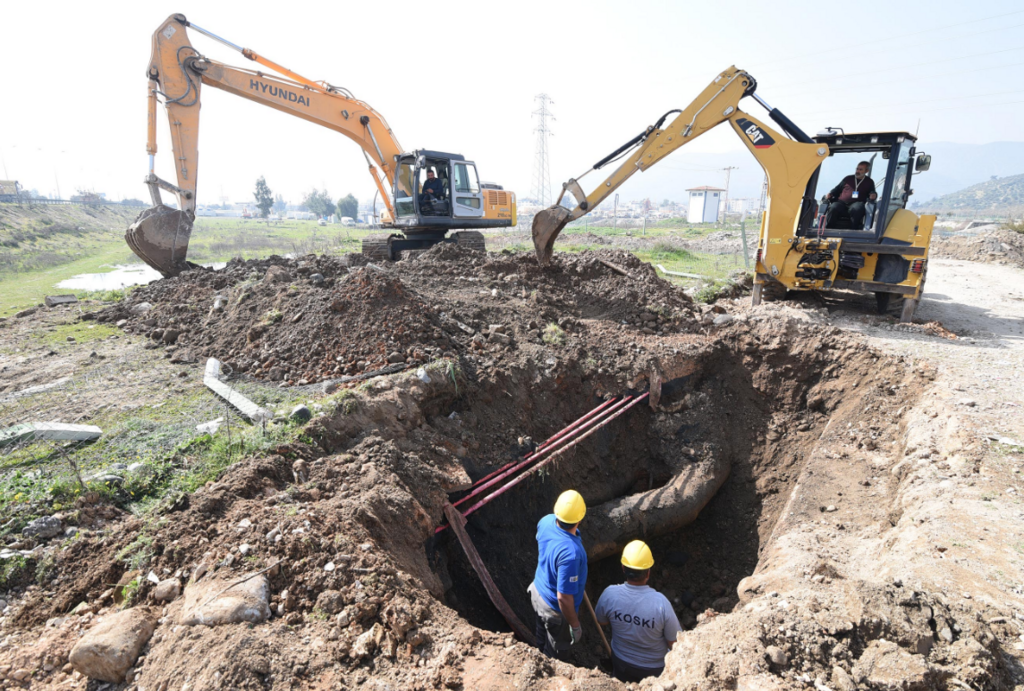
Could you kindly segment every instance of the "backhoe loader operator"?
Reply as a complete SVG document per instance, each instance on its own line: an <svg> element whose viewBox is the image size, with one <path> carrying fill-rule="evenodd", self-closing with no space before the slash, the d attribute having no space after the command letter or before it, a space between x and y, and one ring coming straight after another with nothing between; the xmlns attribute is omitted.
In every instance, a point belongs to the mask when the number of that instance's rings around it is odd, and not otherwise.
<svg viewBox="0 0 1024 691"><path fill-rule="evenodd" d="M866 201L874 201L877 197L874 182L867 175L870 165L868 161L862 161L857 165L855 174L846 176L840 183L827 194L826 198L831 202L826 215L826 227L835 228L834 222L838 219L848 215L854 230L862 230L866 213Z"/></svg>
<svg viewBox="0 0 1024 691"><path fill-rule="evenodd" d="M539 557L534 579L528 589L536 616L535 634L538 648L549 657L563 659L569 648L580 641L582 633L578 612L584 596L588 568L587 557L577 527L587 511L582 495L574 490L567 490L558 497L552 514L548 514L538 522L536 539L538 543Z"/></svg>
<svg viewBox="0 0 1024 691"><path fill-rule="evenodd" d="M640 540L634 540L624 547L621 562L627 583L608 587L602 594L595 609L597 622L602 625L610 624L612 633L611 647L614 677L624 682L638 682L649 676L660 676L664 668L664 657L674 644L681 629L676 615L668 599L647 585L654 562L650 547Z"/></svg>

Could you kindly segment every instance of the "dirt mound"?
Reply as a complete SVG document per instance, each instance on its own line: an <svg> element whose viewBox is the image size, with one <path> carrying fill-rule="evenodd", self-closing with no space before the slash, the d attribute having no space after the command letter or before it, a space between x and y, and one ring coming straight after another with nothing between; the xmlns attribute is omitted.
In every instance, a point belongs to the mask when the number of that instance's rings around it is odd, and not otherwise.
<svg viewBox="0 0 1024 691"><path fill-rule="evenodd" d="M218 357L236 371L258 379L302 385L378 370L390 364L420 365L437 358L496 347L498 357L515 358L519 342L540 342L549 324L556 338L579 319L623 320L650 331L686 331L693 327L689 297L658 277L653 268L625 252L607 251L558 256L552 266L541 268L529 253L486 255L444 242L410 260L392 264L356 266L349 258L307 257L296 260L233 261L221 271L199 268L137 289L128 300L99 314L97 320L122 322L126 331L150 336L154 343L173 346L191 359Z"/></svg>
<svg viewBox="0 0 1024 691"><path fill-rule="evenodd" d="M933 236L930 252L933 257L1003 264L1024 268L1024 234L1005 229L995 229L982 234L964 234Z"/></svg>

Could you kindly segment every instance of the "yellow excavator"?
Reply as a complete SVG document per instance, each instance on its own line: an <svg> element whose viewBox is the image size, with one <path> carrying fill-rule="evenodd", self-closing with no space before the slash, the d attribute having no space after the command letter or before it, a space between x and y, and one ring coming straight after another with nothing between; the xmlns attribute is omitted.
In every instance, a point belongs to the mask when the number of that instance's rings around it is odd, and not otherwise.
<svg viewBox="0 0 1024 691"><path fill-rule="evenodd" d="M916 136L904 131L849 134L831 127L812 138L756 93L757 83L750 74L733 66L719 74L686 109L667 112L654 124L586 171L597 170L621 158L626 159L588 195L575 178L566 182L555 205L538 213L533 219L532 236L539 262L549 263L557 236L569 222L589 213L635 172L647 170L665 157L723 122L727 122L762 166L767 176L767 201L756 252L753 305L759 304L770 286L791 291L828 291L839 289L875 293L880 313L886 311L891 295L903 296L901 322L910 322L924 287L929 246L935 215L917 215L907 209L913 173L929 170L932 157L916 151ZM740 100L749 96L759 103L785 134L781 134L739 108ZM567 191L577 203L562 205ZM818 203L819 184L826 193ZM678 114L666 125L669 115Z"/></svg>
<svg viewBox="0 0 1024 691"><path fill-rule="evenodd" d="M154 206L143 211L126 233L126 242L141 259L167 277L174 276L189 267L186 257L196 211L200 98L202 85L211 86L339 132L359 144L386 209L382 216L382 226L400 231L384 240L363 241L363 252L371 257L393 259L405 250L421 250L446 241L483 250L485 241L477 229L515 226L516 222L516 195L496 184L480 182L474 162L456 154L424 149L405 152L382 116L344 88L306 78L246 48L242 48L190 22L177 13L162 23L153 35L149 72L147 152L149 156L149 173L145 180ZM188 27L232 49L277 75L271 76L261 69L247 69L229 66L203 56L192 46L187 34ZM169 119L177 184L159 178L155 172L157 104L162 99ZM161 188L177 196L177 209L162 203ZM423 188L431 172L436 180ZM448 230L464 230L446 238Z"/></svg>

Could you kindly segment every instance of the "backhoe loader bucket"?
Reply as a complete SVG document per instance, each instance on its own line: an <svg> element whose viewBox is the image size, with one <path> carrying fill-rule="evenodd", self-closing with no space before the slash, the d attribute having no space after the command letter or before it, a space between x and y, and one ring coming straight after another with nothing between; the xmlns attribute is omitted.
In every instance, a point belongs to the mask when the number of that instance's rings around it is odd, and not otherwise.
<svg viewBox="0 0 1024 691"><path fill-rule="evenodd" d="M126 232L125 240L134 253L147 264L157 270L166 278L174 277L190 266L185 260L193 225L193 221L188 213L163 205L159 205L144 210Z"/></svg>
<svg viewBox="0 0 1024 691"><path fill-rule="evenodd" d="M554 242L561 231L571 219L571 212L562 206L556 205L538 212L534 217L532 227L532 236L537 258L542 265L549 264L552 255Z"/></svg>

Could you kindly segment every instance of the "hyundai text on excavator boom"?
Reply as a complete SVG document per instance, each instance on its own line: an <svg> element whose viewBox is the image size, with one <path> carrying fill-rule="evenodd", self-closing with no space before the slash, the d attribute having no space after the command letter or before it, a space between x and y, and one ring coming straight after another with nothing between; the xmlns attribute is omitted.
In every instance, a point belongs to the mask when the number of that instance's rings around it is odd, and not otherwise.
<svg viewBox="0 0 1024 691"><path fill-rule="evenodd" d="M555 205L536 214L531 231L539 262L549 262L556 237L569 222L587 214L637 171L647 170L672 152L726 121L767 173L768 195L756 252L753 304L759 304L767 286L796 291L829 291L837 288L875 293L880 311L884 312L892 294L904 297L901 321L910 322L924 286L929 246L935 215L917 215L907 209L912 173L928 170L932 157L916 151L916 137L904 131L850 134L832 127L812 138L755 93L757 83L751 75L733 66L718 75L686 109L669 111L654 124L590 168L595 171L625 156L625 160L588 195L575 178L566 182ZM845 202L829 213L830 198L815 201L819 190L827 191L863 162L867 164L876 186L877 199L862 199L864 215L849 213ZM777 132L738 107L741 99L749 96L762 105L785 134ZM574 209L561 205L567 191L576 201ZM669 115L679 114L666 126Z"/></svg>
<svg viewBox="0 0 1024 691"><path fill-rule="evenodd" d="M516 226L516 194L492 183L480 183L474 163L461 155L429 150L404 151L381 114L343 88L306 78L246 48L242 48L191 23L177 13L162 23L153 35L149 79L147 152L149 156L149 173L146 180L154 206L144 211L126 233L126 241L137 256L166 276L174 276L189 266L186 257L196 209L200 96L202 85L215 87L338 132L355 141L362 148L370 172L386 207L382 224L405 234L363 243L363 252L374 257L394 259L399 251L425 249L445 240L483 250L483 236L474 229ZM231 48L277 75L271 77L264 71L232 67L203 56L191 45L185 28L192 29ZM157 177L155 172L157 104L162 97L170 125L177 185ZM421 193L427 172L433 172L441 184L433 187L434 193ZM177 196L177 210L161 203L160 188ZM448 230L465 230L447 239Z"/></svg>

